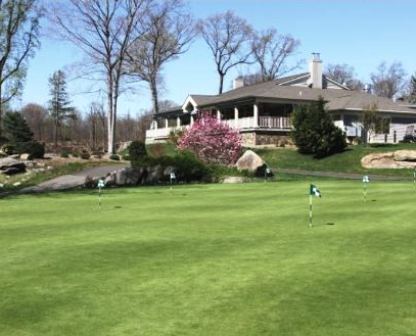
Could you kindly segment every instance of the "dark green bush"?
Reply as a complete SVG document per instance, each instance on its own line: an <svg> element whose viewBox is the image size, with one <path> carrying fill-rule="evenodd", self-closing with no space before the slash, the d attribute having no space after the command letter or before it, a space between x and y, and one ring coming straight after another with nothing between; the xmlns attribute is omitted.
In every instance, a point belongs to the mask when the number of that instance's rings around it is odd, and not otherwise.
<svg viewBox="0 0 416 336"><path fill-rule="evenodd" d="M172 157L173 161L173 165L176 169L176 175L178 180L186 182L199 181L204 181L208 182L210 180L211 174L209 167L208 167L198 159L196 157L193 153L185 151L186 152L179 152L176 156Z"/></svg>
<svg viewBox="0 0 416 336"><path fill-rule="evenodd" d="M273 177L274 175L274 174L270 168L265 164L263 164L263 165L257 168L255 172L255 176L257 177L266 178ZM266 170L269 168L269 171Z"/></svg>
<svg viewBox="0 0 416 336"><path fill-rule="evenodd" d="M212 170L198 159L196 157L193 153L185 151L186 152L180 152L173 156L161 156L156 158L148 156L141 159L131 162L132 166L138 168L146 168L158 166L161 166L162 168L173 167L175 172L176 176L178 182L187 182L203 181L207 182L211 181L212 175ZM168 179L164 182L168 182Z"/></svg>
<svg viewBox="0 0 416 336"><path fill-rule="evenodd" d="M16 153L15 148L15 146L11 144L6 144L2 146L1 151L3 152L7 155L11 155Z"/></svg>
<svg viewBox="0 0 416 336"><path fill-rule="evenodd" d="M117 161L121 160L120 159L120 156L116 154L111 154L109 158L112 160Z"/></svg>
<svg viewBox="0 0 416 336"><path fill-rule="evenodd" d="M65 150L61 152L60 156L63 158L69 158L70 153L68 153L70 152Z"/></svg>
<svg viewBox="0 0 416 336"><path fill-rule="evenodd" d="M146 147L144 143L139 141L134 141L129 145L128 150L128 159L132 161L138 161L142 160L148 156L147 154Z"/></svg>
<svg viewBox="0 0 416 336"><path fill-rule="evenodd" d="M85 160L89 160L91 155L90 154L90 153L86 151L82 151L80 155L80 158Z"/></svg>
<svg viewBox="0 0 416 336"><path fill-rule="evenodd" d="M410 134L406 134L403 139L403 140L400 141L400 143L415 143L416 141L416 137L414 135Z"/></svg>
<svg viewBox="0 0 416 336"><path fill-rule="evenodd" d="M29 141L31 142L16 143L15 146L15 152L19 154L23 154L25 153L29 154L29 159L39 159L44 157L45 151L45 145L35 141Z"/></svg>
<svg viewBox="0 0 416 336"><path fill-rule="evenodd" d="M313 154L315 158L321 158L340 152L344 151L347 145L346 143L345 136L341 129L334 125L333 121L330 115L325 109L325 103L322 96L319 101L300 106L294 111L293 118L293 123L294 129L292 132L292 137L300 153L307 154Z"/></svg>

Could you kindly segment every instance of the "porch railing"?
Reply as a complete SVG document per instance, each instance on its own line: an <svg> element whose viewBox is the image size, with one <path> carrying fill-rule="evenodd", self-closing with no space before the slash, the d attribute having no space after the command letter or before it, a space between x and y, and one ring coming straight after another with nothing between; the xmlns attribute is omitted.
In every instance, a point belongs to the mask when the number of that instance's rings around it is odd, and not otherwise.
<svg viewBox="0 0 416 336"><path fill-rule="evenodd" d="M245 118L239 118L238 120L232 119L226 120L222 120L231 127L238 129L249 128L253 128L254 126L254 118L252 117L243 117Z"/></svg>
<svg viewBox="0 0 416 336"><path fill-rule="evenodd" d="M290 118L286 117L278 117L264 116L260 116L259 119L259 127L264 128L286 129L290 129L291 127L291 123Z"/></svg>
<svg viewBox="0 0 416 336"><path fill-rule="evenodd" d="M189 125L185 125L178 127L174 127L162 128L146 130L146 138L164 138L168 137L171 133L172 132L182 130L182 131L189 127Z"/></svg>

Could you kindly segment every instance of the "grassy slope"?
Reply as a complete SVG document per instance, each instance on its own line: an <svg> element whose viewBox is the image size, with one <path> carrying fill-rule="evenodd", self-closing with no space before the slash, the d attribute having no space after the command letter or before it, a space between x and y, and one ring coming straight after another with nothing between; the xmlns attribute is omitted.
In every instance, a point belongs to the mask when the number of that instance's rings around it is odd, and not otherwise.
<svg viewBox="0 0 416 336"><path fill-rule="evenodd" d="M407 149L416 150L416 144L397 144L395 145L385 145L363 146L365 145L350 146L345 152L322 159L315 159L310 155L304 155L297 152L296 150L287 148L261 149L254 149L271 167L276 168L278 173L279 168L292 169L298 169L310 171L337 172L367 174L389 175L396 176L412 176L413 169L364 169L361 165L361 159L368 154L393 151L403 149ZM167 144L148 145L148 151L152 156L167 155L173 155L177 151L171 143L165 143Z"/></svg>
<svg viewBox="0 0 416 336"><path fill-rule="evenodd" d="M251 335L370 336L413 335L416 328L416 278L414 241L416 237L413 207L416 197L411 185L395 183L371 185L369 201L364 204L361 198L360 183L341 181L321 181L319 185L325 197L315 201L315 228L307 228L307 182L267 183L239 185L202 185L182 187L106 190L102 210L97 209L97 195L89 193L67 193L20 197L0 200L0 335Z"/></svg>
<svg viewBox="0 0 416 336"><path fill-rule="evenodd" d="M386 145L374 147L358 146L352 146L344 152L322 159L315 159L309 155L303 155L292 149L259 149L255 151L265 159L268 164L276 168L299 169L314 171L326 171L352 173L368 173L388 175L400 175L402 176L411 174L410 169L375 169L367 170L362 167L360 162L362 157L368 154L378 152L385 152L403 149L411 149L416 150L416 144L402 144L398 145Z"/></svg>

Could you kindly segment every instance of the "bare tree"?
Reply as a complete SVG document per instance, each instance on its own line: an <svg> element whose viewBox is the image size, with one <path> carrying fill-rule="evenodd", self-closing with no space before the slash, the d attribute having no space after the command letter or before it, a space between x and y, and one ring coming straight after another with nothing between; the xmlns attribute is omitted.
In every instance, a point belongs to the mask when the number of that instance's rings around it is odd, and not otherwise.
<svg viewBox="0 0 416 336"><path fill-rule="evenodd" d="M353 67L346 64L328 64L327 69L326 67L325 75L329 78L347 87L352 90L360 91L364 88L364 84L359 80L355 78L355 72Z"/></svg>
<svg viewBox="0 0 416 336"><path fill-rule="evenodd" d="M279 34L276 29L272 28L261 32L254 32L252 36L251 48L254 56L255 62L259 67L262 81L274 80L288 72L292 71L298 67L299 63L294 66L290 67L287 66L287 62L288 58L294 55L300 44L300 42L289 35Z"/></svg>
<svg viewBox="0 0 416 336"><path fill-rule="evenodd" d="M401 62L394 62L389 66L384 62L378 66L377 72L371 74L371 77L373 92L377 95L390 98L393 98L396 94L401 93L405 86L405 81L406 73Z"/></svg>
<svg viewBox="0 0 416 336"><path fill-rule="evenodd" d="M151 0L120 0L116 1L110 0L91 0L87 1L79 0L69 0L64 3L60 2L58 6L55 6L52 15L53 20L61 29L61 35L82 49L90 59L92 64L102 68L106 83L107 104L108 152L113 154L115 150L115 142L118 100L121 92L122 79L125 74L125 62L128 49L141 33L138 27Z"/></svg>
<svg viewBox="0 0 416 336"><path fill-rule="evenodd" d="M207 43L213 55L219 77L219 95L223 92L224 77L230 69L238 65L251 63L250 59L252 52L249 44L252 32L252 27L243 19L234 14L231 10L227 12L211 16L204 20L199 22L198 29L206 43Z"/></svg>
<svg viewBox="0 0 416 336"><path fill-rule="evenodd" d="M46 134L45 130L48 117L48 112L46 108L37 104L31 103L24 106L21 110L21 112L28 124L34 134L34 138L38 141L46 141Z"/></svg>
<svg viewBox="0 0 416 336"><path fill-rule="evenodd" d="M105 142L106 134L106 121L105 112L103 107L101 103L92 102L89 111L86 118L86 122L88 126L89 134L88 139L89 137L89 144L90 148L94 151L98 150L100 146L105 149L106 140Z"/></svg>
<svg viewBox="0 0 416 336"><path fill-rule="evenodd" d="M254 85L255 84L264 82L262 74L260 72L256 72L254 73L241 73L238 78L242 79L244 84L244 86ZM233 86L231 83L231 87Z"/></svg>
<svg viewBox="0 0 416 336"><path fill-rule="evenodd" d="M154 3L149 9L148 14L140 28L145 32L134 43L128 51L128 72L133 75L138 77L149 84L151 93L154 113L159 113L158 86L163 80L161 73L163 65L179 56L187 51L191 42L195 35L195 31L192 17L186 8L185 3L181 0L165 0L165 1Z"/></svg>
<svg viewBox="0 0 416 336"><path fill-rule="evenodd" d="M142 142L145 142L146 136L146 130L148 130L150 126L153 119L153 116L152 111L146 111L146 112L142 114L138 117L137 130L137 134L136 139Z"/></svg>
<svg viewBox="0 0 416 336"><path fill-rule="evenodd" d="M412 104L416 104L416 74L413 74L410 79L410 80L408 84L408 92L406 96L408 102Z"/></svg>
<svg viewBox="0 0 416 336"><path fill-rule="evenodd" d="M39 21L41 14L41 9L37 5L38 0L1 0L0 3L0 138L1 136L1 121L4 105L20 94L23 86L23 82L26 72L27 60L34 55L34 51L39 45L38 34L39 36Z"/></svg>

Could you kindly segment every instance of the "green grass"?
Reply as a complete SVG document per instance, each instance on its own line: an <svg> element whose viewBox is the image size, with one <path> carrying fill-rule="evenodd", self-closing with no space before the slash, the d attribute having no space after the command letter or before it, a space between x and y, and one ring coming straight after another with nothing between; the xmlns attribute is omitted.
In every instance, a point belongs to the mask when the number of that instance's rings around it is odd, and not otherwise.
<svg viewBox="0 0 416 336"><path fill-rule="evenodd" d="M399 144L397 145L381 145L368 147L363 145L351 146L343 153L337 154L321 159L316 159L309 155L304 155L299 153L295 150L286 148L272 149L257 149L256 152L271 166L276 168L295 169L299 169L311 171L337 172L352 173L369 173L382 175L409 176L409 169L364 169L361 165L361 158L371 153L388 152L403 149L409 149L416 150L416 144Z"/></svg>
<svg viewBox="0 0 416 336"><path fill-rule="evenodd" d="M146 149L149 155L153 157L168 156L174 156L176 155L178 151L175 145L174 144L170 142L165 142L167 143L162 143L150 144L146 146Z"/></svg>
<svg viewBox="0 0 416 336"><path fill-rule="evenodd" d="M97 194L90 192L76 192L13 197L0 200L0 335L213 335L386 336L415 335L416 326L415 211L416 192L411 184L395 183L372 183L367 203L362 202L360 182L322 180L318 184L325 197L314 200L315 227L311 229L307 226L308 182L257 183L241 185L197 185L191 186L105 190L102 209L97 208Z"/></svg>

